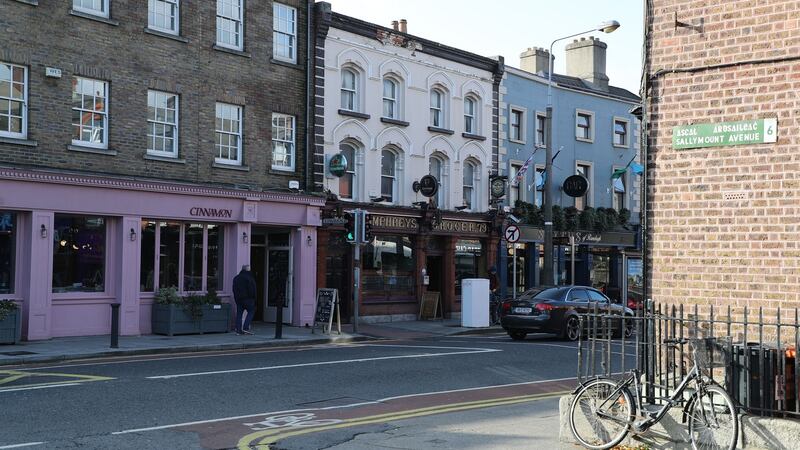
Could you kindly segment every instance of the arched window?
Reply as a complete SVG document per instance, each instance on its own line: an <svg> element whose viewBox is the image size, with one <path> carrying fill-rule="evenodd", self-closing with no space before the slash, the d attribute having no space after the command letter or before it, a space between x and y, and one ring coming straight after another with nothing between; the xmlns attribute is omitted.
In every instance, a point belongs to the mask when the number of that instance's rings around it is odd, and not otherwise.
<svg viewBox="0 0 800 450"><path fill-rule="evenodd" d="M437 88L430 91L430 125L434 127L441 128L445 128L445 99L444 92Z"/></svg>
<svg viewBox="0 0 800 450"><path fill-rule="evenodd" d="M389 78L384 78L383 83L383 117L395 119L399 119L398 84L395 80Z"/></svg>
<svg viewBox="0 0 800 450"><path fill-rule="evenodd" d="M436 155L435 155L430 158L429 165L429 174L435 177L440 185L436 197L436 203L438 208L446 208L445 201L446 197L444 180L445 166L444 159Z"/></svg>
<svg viewBox="0 0 800 450"><path fill-rule="evenodd" d="M477 164L474 162L469 160L464 162L463 167L463 205L466 206L466 210L472 210L477 207L476 190L476 180Z"/></svg>
<svg viewBox="0 0 800 450"><path fill-rule="evenodd" d="M339 196L341 199L352 200L356 200L356 187L355 189L356 178L355 165L356 149L352 144L345 142L341 143L339 148L341 153L345 158L347 162L347 168L345 174L339 178Z"/></svg>
<svg viewBox="0 0 800 450"><path fill-rule="evenodd" d="M384 149L382 152L381 167L381 196L389 203L394 203L397 195L397 182L396 159L397 155L393 151Z"/></svg>
<svg viewBox="0 0 800 450"><path fill-rule="evenodd" d="M354 69L346 68L341 71L342 75L341 80L341 109L351 111L357 111L359 107L358 88L358 74Z"/></svg>
<svg viewBox="0 0 800 450"><path fill-rule="evenodd" d="M478 118L477 103L474 97L466 97L464 101L464 132L471 134L477 134L478 122Z"/></svg>

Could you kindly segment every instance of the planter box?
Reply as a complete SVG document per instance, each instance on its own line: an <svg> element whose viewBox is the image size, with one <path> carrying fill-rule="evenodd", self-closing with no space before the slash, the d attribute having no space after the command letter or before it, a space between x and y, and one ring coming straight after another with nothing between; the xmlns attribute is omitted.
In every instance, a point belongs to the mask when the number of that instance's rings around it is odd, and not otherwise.
<svg viewBox="0 0 800 450"><path fill-rule="evenodd" d="M184 334L198 334L219 332L223 333L229 331L231 310L229 304L217 305L205 305L201 306L203 314L202 318L194 319L181 305L164 305L154 304L152 311L152 333L170 336Z"/></svg>
<svg viewBox="0 0 800 450"><path fill-rule="evenodd" d="M0 320L0 344L15 344L19 342L21 338L21 311L18 309L9 314L9 315L2 320Z"/></svg>

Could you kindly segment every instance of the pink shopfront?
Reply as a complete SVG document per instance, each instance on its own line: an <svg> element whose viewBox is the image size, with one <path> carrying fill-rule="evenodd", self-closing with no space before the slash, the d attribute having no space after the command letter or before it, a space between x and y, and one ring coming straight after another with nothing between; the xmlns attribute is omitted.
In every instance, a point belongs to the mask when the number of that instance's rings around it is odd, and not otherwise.
<svg viewBox="0 0 800 450"><path fill-rule="evenodd" d="M219 189L192 185L0 169L0 298L15 299L23 308L23 338L34 340L65 336L110 334L111 303L119 303L122 335L148 334L151 330L151 309L155 293L161 287L175 287L182 293L200 293L213 290L230 303L232 280L243 264L250 264L257 280L258 294L256 320L273 321L281 304L284 322L300 327L313 321L316 283L316 232L324 199L304 195Z"/></svg>

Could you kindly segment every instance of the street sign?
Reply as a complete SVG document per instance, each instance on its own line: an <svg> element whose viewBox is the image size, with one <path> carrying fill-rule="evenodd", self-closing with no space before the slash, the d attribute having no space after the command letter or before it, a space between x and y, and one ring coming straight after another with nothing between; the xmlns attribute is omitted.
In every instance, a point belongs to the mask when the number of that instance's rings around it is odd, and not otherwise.
<svg viewBox="0 0 800 450"><path fill-rule="evenodd" d="M577 174L566 178L563 184L563 189L564 193L571 197L582 197L587 193L589 186L588 180L582 175Z"/></svg>
<svg viewBox="0 0 800 450"><path fill-rule="evenodd" d="M505 229L504 234L505 240L510 243L514 243L518 242L521 233L519 227L515 225L508 225Z"/></svg>
<svg viewBox="0 0 800 450"><path fill-rule="evenodd" d="M322 224L325 225L342 225L348 223L347 219L339 217L334 217L332 218L323 218L322 220Z"/></svg>
<svg viewBox="0 0 800 450"><path fill-rule="evenodd" d="M753 144L768 143L775 143L777 139L777 117L747 121L711 123L673 127L673 149L683 149Z"/></svg>

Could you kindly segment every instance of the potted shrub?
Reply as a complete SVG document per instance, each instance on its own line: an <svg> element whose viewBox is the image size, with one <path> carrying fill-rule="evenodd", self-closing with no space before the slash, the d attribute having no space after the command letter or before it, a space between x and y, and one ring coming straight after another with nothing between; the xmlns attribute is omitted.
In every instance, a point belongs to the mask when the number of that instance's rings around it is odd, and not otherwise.
<svg viewBox="0 0 800 450"><path fill-rule="evenodd" d="M20 341L21 335L21 314L18 305L12 300L0 300L0 344L14 344Z"/></svg>
<svg viewBox="0 0 800 450"><path fill-rule="evenodd" d="M226 303L221 302L215 290L210 290L202 299L202 303L201 332L206 333L211 333L218 332L223 333L229 331L230 323L231 305Z"/></svg>
<svg viewBox="0 0 800 450"><path fill-rule="evenodd" d="M171 336L178 334L194 334L212 332L227 332L229 328L230 314L230 304L221 304L217 295L213 290L205 295L190 294L184 297L179 295L175 287L159 289L155 296L152 315L152 333L157 334L164 334Z"/></svg>

